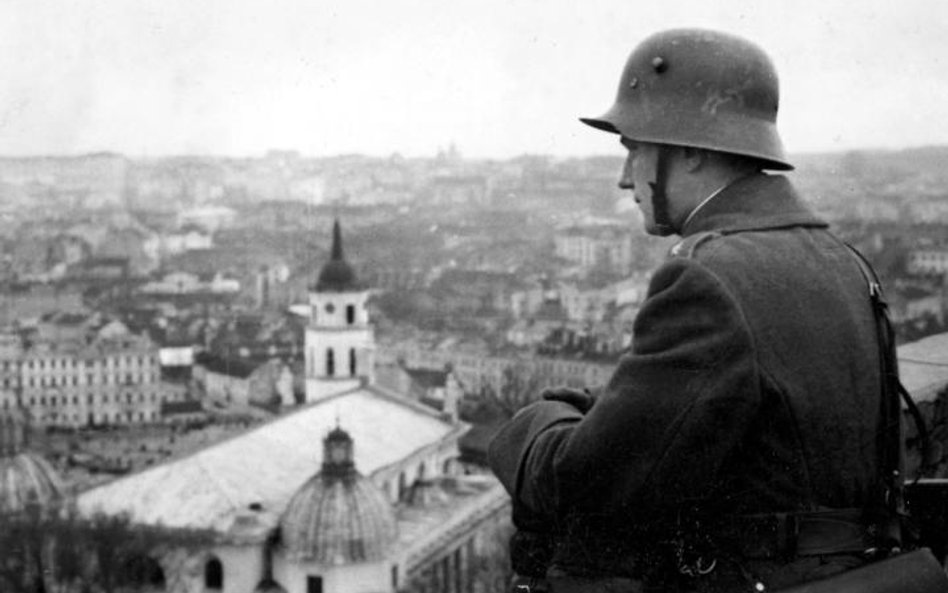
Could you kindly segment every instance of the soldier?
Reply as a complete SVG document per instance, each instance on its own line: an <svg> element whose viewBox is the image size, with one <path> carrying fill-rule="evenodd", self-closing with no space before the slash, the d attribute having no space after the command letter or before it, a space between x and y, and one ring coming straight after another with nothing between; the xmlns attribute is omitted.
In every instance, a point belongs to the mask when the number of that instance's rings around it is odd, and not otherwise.
<svg viewBox="0 0 948 593"><path fill-rule="evenodd" d="M635 48L624 67L614 105L605 115L582 122L617 135L629 154L618 186L633 191L649 234L681 236L651 280L647 297L635 322L633 345L598 396L565 388L545 391L542 400L523 408L498 434L489 447L490 464L512 496L517 529L510 551L521 591L571 592L671 590L726 591L775 589L833 574L866 563L864 551L878 544L882 496L880 423L882 377L874 314L860 267L852 253L808 207L785 176L766 172L791 170L776 129L778 82L772 62L760 48L744 39L713 31L682 29L656 33Z"/></svg>

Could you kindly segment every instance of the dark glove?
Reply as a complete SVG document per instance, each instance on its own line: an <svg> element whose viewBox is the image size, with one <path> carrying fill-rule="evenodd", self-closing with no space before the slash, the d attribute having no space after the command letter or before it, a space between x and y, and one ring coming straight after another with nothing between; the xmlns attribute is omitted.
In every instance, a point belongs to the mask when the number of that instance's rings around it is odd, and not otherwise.
<svg viewBox="0 0 948 593"><path fill-rule="evenodd" d="M548 401L558 401L569 404L584 414L588 412L595 402L595 398L588 389L579 389L568 387L545 388L541 393L541 399Z"/></svg>

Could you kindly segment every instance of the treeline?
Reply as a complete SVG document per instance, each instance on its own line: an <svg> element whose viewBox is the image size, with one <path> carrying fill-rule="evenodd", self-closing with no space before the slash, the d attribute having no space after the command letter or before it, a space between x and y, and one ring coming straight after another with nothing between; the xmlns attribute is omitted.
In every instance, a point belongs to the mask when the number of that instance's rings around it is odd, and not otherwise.
<svg viewBox="0 0 948 593"><path fill-rule="evenodd" d="M30 504L26 509L16 512L0 512L0 590L4 593L124 593L165 590L165 573L159 560L175 550L197 548L209 541L210 534L198 531L169 530L134 524L127 517L99 515L84 518L71 507L45 508Z"/></svg>

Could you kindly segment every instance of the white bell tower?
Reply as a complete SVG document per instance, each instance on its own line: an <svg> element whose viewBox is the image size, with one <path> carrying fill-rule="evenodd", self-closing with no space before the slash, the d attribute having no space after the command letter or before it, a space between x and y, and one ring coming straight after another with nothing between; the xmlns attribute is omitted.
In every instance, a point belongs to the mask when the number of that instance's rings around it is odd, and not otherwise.
<svg viewBox="0 0 948 593"><path fill-rule="evenodd" d="M305 333L305 400L309 403L355 388L361 384L374 382L374 335L366 307L369 291L357 282L354 271L344 258L340 225L337 219L334 224L331 257L321 270L317 282L309 291L310 318Z"/></svg>

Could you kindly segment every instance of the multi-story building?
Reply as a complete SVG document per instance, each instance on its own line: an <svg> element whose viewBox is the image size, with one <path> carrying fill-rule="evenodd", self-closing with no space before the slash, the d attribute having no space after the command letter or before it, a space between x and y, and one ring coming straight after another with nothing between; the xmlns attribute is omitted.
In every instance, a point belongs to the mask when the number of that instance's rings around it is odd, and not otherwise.
<svg viewBox="0 0 948 593"><path fill-rule="evenodd" d="M556 255L577 264L587 271L597 268L618 274L626 274L632 265L632 239L628 229L620 225L598 225L573 226L560 230L554 238Z"/></svg>
<svg viewBox="0 0 948 593"><path fill-rule="evenodd" d="M116 336L100 336L91 340L22 342L14 344L19 338L5 337L5 346L0 352L0 408L10 408L19 406L29 411L33 422L39 426L75 427L160 422L161 403L168 398L160 381L160 365L157 346L144 337L127 334Z"/></svg>
<svg viewBox="0 0 948 593"><path fill-rule="evenodd" d="M948 270L948 247L932 247L928 248L916 249L910 252L908 264L908 272L914 274L945 274Z"/></svg>
<svg viewBox="0 0 948 593"><path fill-rule="evenodd" d="M441 349L410 341L405 341L395 344L386 344L378 346L377 359L381 364L389 364L401 360L405 365L413 368L438 370L449 365L466 393L477 393L489 386L496 388L503 384L505 371L512 370L538 379L543 386L564 385L593 387L605 384L614 370L616 360L605 357L601 360L593 360L553 356L533 356L529 357L487 354L480 352L468 352L455 348Z"/></svg>

